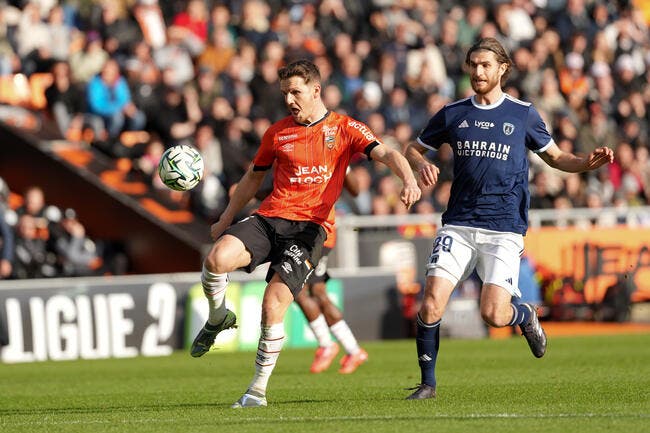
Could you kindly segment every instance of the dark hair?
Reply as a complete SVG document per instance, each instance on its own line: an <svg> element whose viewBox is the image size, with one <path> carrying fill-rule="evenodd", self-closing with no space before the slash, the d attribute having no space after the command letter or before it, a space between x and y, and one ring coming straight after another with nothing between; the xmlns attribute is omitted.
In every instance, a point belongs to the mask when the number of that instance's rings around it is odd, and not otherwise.
<svg viewBox="0 0 650 433"><path fill-rule="evenodd" d="M506 50L498 40L494 38L488 37L487 38L483 38L476 42L468 51L465 59L465 63L468 67L470 63L470 57L473 52L481 50L485 50L493 52L496 56L497 60L500 64L506 64L507 66L506 70L501 78L501 85L504 85L511 71L513 63Z"/></svg>
<svg viewBox="0 0 650 433"><path fill-rule="evenodd" d="M321 77L318 67L310 61L306 60L298 60L282 68L278 72L278 74L280 81L288 79L295 76L302 77L306 84L307 84L313 81L320 83Z"/></svg>

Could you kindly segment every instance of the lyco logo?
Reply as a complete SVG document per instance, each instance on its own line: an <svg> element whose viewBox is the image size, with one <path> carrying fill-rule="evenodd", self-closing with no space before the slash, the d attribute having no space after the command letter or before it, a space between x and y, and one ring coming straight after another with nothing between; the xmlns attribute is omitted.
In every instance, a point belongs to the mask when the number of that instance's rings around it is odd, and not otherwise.
<svg viewBox="0 0 650 433"><path fill-rule="evenodd" d="M493 126L494 128L494 123L487 121L481 121L475 120L475 126L482 129L491 129Z"/></svg>
<svg viewBox="0 0 650 433"><path fill-rule="evenodd" d="M298 134L289 134L291 135L278 136L278 140L281 141L285 141L298 138Z"/></svg>

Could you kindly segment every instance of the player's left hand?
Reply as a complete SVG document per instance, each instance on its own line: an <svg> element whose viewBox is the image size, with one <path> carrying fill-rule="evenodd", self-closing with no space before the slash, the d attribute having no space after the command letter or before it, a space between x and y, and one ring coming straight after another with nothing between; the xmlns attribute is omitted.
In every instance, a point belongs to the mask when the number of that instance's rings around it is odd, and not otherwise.
<svg viewBox="0 0 650 433"><path fill-rule="evenodd" d="M416 182L414 183L410 183L404 184L403 188L401 192L400 199L405 205L408 209L416 202L420 199L421 195L421 191Z"/></svg>
<svg viewBox="0 0 650 433"><path fill-rule="evenodd" d="M587 158L586 162L587 170L593 170L602 166L608 163L612 163L614 160L614 153L612 149L607 147L599 147L594 150Z"/></svg>

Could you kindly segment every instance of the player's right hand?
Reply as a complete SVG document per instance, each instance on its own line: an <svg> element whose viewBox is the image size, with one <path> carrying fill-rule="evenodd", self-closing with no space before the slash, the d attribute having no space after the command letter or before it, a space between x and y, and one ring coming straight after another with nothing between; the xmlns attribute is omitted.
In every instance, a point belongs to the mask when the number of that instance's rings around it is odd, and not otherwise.
<svg viewBox="0 0 650 433"><path fill-rule="evenodd" d="M421 191L416 182L414 181L412 182L404 184L400 197L400 199L408 209L421 198Z"/></svg>
<svg viewBox="0 0 650 433"><path fill-rule="evenodd" d="M434 186L438 180L439 170L435 165L428 162L426 162L419 166L418 172L421 181L423 185L427 187Z"/></svg>

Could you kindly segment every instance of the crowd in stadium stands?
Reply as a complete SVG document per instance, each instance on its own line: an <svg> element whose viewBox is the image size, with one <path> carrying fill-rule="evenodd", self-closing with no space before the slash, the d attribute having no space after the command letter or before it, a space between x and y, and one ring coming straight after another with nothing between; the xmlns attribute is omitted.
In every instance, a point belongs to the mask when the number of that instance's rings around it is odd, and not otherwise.
<svg viewBox="0 0 650 433"><path fill-rule="evenodd" d="M449 0L211 0L167 1L147 0L1 0L0 5L0 77L51 77L42 109L57 125L62 137L88 143L115 157L130 157L134 169L151 176L153 188L165 188L155 180L155 167L163 149L182 142L199 147L206 160L205 180L190 195L191 210L211 221L225 208L230 190L247 168L267 127L286 115L276 69L299 57L313 60L320 68L326 107L365 121L384 142L402 150L445 103L472 93L463 65L463 53L478 37L495 36L510 52L515 66L505 91L536 105L561 149L585 153L602 144L615 148L616 161L592 174L569 174L551 170L531 153L531 208L626 207L650 204L650 165L648 136L650 120L650 6L642 0L471 0L463 3ZM391 214L408 212L400 202L396 181L381 167L360 157L352 166L363 188L357 198L343 197L338 211L359 214ZM445 148L431 156L441 170L437 186L423 192L423 198L410 212L429 213L445 210L452 174L453 149ZM23 241L32 223L21 217L17 225L16 245ZM124 135L127 130L146 131L146 135Z"/></svg>
<svg viewBox="0 0 650 433"><path fill-rule="evenodd" d="M42 189L37 186L28 187L21 196L14 194L14 198L19 197L20 203L10 203L10 190L5 181L0 178L0 279L11 278L17 279L98 275L107 274L122 274L127 272L127 263L125 255L119 251L119 247L107 242L96 241L88 237L84 225L79 220L74 209L63 209L47 203Z"/></svg>

